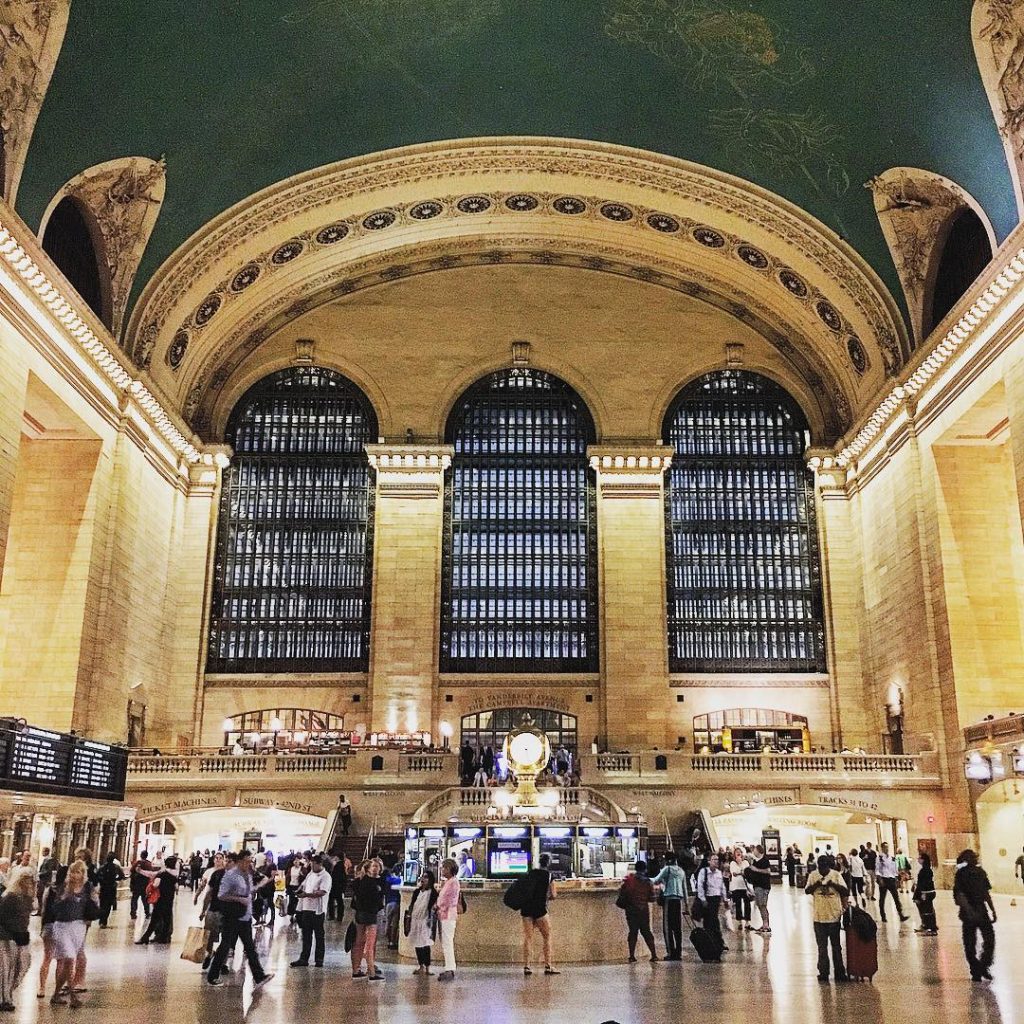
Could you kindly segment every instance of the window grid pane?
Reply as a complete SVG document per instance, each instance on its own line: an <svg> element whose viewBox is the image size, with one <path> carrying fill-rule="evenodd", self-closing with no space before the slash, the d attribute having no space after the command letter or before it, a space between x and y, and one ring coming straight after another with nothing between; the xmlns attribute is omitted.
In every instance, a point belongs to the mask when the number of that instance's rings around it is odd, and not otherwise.
<svg viewBox="0 0 1024 1024"><path fill-rule="evenodd" d="M826 669L820 571L812 476L804 463L806 426L798 407L782 389L763 377L743 371L720 371L700 378L681 392L666 419L668 439L675 453L668 477L667 527L669 652L670 670L707 672L770 671L822 672Z"/></svg>
<svg viewBox="0 0 1024 1024"><path fill-rule="evenodd" d="M597 667L597 643L595 493L585 449L594 439L593 423L582 401L562 381L543 373L520 369L497 372L477 384L464 396L449 420L448 439L456 451L446 480L441 657L442 671L594 671Z"/></svg>
<svg viewBox="0 0 1024 1024"><path fill-rule="evenodd" d="M211 672L362 671L368 666L373 499L364 445L376 438L376 419L361 391L339 374L322 368L292 368L272 375L251 388L233 412L226 437L236 453L224 479L218 530L208 663Z"/></svg>

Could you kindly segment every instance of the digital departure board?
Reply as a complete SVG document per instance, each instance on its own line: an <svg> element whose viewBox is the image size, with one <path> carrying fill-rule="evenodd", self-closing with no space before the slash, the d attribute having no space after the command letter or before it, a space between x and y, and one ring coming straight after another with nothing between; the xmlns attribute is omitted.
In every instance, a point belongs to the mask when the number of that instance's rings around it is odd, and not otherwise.
<svg viewBox="0 0 1024 1024"><path fill-rule="evenodd" d="M125 749L71 735L40 729L17 721L7 720L0 723L0 788L58 795L70 795L119 801L123 799L127 764L127 753Z"/></svg>

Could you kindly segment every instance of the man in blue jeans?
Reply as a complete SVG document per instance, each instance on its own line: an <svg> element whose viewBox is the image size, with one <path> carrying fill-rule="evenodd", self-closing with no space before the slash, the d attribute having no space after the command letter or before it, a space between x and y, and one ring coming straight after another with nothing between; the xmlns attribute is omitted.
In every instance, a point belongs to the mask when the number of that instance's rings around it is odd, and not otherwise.
<svg viewBox="0 0 1024 1024"><path fill-rule="evenodd" d="M663 927L666 950L665 960L673 961L682 960L682 907L685 894L685 878L683 870L678 866L676 853L669 851L665 855L665 865L657 875L651 880L654 885L660 887L664 898L663 913Z"/></svg>
<svg viewBox="0 0 1024 1024"><path fill-rule="evenodd" d="M259 960L252 935L252 897L253 889L251 855L250 851L244 850L239 853L236 864L224 873L218 893L223 915L222 938L209 969L208 978L209 985L218 986L223 984L221 977L228 955L234 948L237 941L241 940L244 952L248 962L255 989L262 987L273 977L273 973L265 972Z"/></svg>

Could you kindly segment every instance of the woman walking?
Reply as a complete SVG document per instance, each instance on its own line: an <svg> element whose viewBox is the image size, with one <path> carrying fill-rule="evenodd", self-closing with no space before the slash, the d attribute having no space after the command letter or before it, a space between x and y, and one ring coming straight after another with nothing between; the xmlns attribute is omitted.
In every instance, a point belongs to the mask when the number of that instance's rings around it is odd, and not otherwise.
<svg viewBox="0 0 1024 1024"><path fill-rule="evenodd" d="M57 888L49 890L43 913L43 927L49 927L53 956L56 961L56 983L50 1005L63 1005L68 1002L71 1007L80 1007L82 1003L74 986L76 963L84 948L87 930L86 918L93 915L87 906L92 903L91 888L87 880L87 866L82 860L76 860L69 867L63 883Z"/></svg>
<svg viewBox="0 0 1024 1024"><path fill-rule="evenodd" d="M441 869L442 884L436 905L444 957L444 970L439 976L439 980L446 981L454 979L456 967L454 941L458 915L462 898L460 884L457 877L458 865L454 859L448 858L442 862Z"/></svg>
<svg viewBox="0 0 1024 1024"><path fill-rule="evenodd" d="M436 880L432 872L426 869L419 878L418 887L414 890L407 913L407 935L415 949L418 965L413 973L418 974L431 975L431 954L436 926L436 915L435 908L437 899Z"/></svg>
<svg viewBox="0 0 1024 1024"><path fill-rule="evenodd" d="M107 928L110 914L116 907L117 887L119 882L125 879L125 875L121 867L117 862L115 852L109 852L106 857L104 863L98 870L99 892L100 903L99 926L102 930Z"/></svg>
<svg viewBox="0 0 1024 1024"><path fill-rule="evenodd" d="M356 979L367 978L372 981L383 980L383 974L377 966L375 958L376 950L378 914L385 904L379 877L381 864L375 860L362 862L357 872L357 877L353 885L352 903L356 930L355 940L351 950L352 977ZM361 968L365 957L366 971Z"/></svg>
<svg viewBox="0 0 1024 1024"><path fill-rule="evenodd" d="M626 877L621 886L616 904L624 910L628 929L627 936L629 955L629 963L636 963L636 947L638 935L642 936L650 952L650 960L653 964L658 961L654 939L650 926L650 904L654 898L654 888L647 875L647 864L642 861L637 861L634 866L634 872Z"/></svg>
<svg viewBox="0 0 1024 1024"><path fill-rule="evenodd" d="M751 927L751 902L746 873L750 866L741 847L737 847L734 851L732 859L729 863L729 893L733 907L734 917L738 931Z"/></svg>
<svg viewBox="0 0 1024 1024"><path fill-rule="evenodd" d="M547 907L548 900L556 898L549 868L551 857L547 854L541 854L538 868L529 870L526 881L529 893L528 901L521 911L523 936L524 976L532 975L531 963L534 932L539 932L543 941L543 952L546 975L556 975L561 973L553 968L551 952L551 933Z"/></svg>
<svg viewBox="0 0 1024 1024"><path fill-rule="evenodd" d="M0 898L0 1011L15 1011L13 999L14 993L28 971L31 957L29 947L29 920L32 912L36 885L31 872L26 871L17 875L9 887Z"/></svg>
<svg viewBox="0 0 1024 1024"><path fill-rule="evenodd" d="M934 904L936 893L933 872L929 855L923 852L919 859L919 872L913 888L913 899L918 909L921 921L921 927L915 930L919 934L933 936L938 934Z"/></svg>

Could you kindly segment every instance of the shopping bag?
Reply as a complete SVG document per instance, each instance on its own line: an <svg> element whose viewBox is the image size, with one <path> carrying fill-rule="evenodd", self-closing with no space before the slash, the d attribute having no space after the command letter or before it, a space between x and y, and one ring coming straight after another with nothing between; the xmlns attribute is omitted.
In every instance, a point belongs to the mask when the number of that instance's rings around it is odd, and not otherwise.
<svg viewBox="0 0 1024 1024"><path fill-rule="evenodd" d="M195 963L202 963L206 956L209 933L203 927L189 927L187 931L184 944L180 958Z"/></svg>

